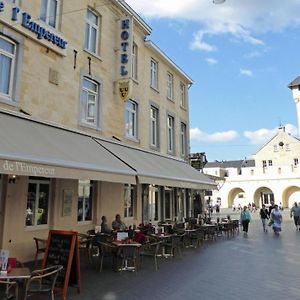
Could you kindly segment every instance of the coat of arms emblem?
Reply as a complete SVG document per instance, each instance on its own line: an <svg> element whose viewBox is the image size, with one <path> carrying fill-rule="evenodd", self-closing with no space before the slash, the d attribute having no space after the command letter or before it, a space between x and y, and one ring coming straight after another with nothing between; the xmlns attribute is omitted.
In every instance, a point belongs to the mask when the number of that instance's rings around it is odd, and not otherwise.
<svg viewBox="0 0 300 300"><path fill-rule="evenodd" d="M119 82L119 94L122 100L125 101L127 98L129 94L129 81L121 81L123 82Z"/></svg>

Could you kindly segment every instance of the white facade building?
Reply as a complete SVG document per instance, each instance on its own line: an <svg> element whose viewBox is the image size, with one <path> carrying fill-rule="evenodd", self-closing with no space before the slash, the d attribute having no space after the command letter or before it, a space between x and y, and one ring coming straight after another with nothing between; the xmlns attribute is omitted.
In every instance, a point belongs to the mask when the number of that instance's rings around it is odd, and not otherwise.
<svg viewBox="0 0 300 300"><path fill-rule="evenodd" d="M214 162L210 162L205 165L203 172L212 176L218 185L218 190L211 191L206 197L207 202L214 204L221 201L221 207L227 207L248 205L250 203L255 203L255 205L261 207L262 203L268 205L273 198L277 204L280 204L284 207L291 207L295 201L300 202L300 139L285 132L285 127L280 127L276 135L270 140L260 149L256 153L251 160L247 160ZM292 90L294 100L296 105L298 120L298 126L300 126L300 77L298 77L287 86Z"/></svg>

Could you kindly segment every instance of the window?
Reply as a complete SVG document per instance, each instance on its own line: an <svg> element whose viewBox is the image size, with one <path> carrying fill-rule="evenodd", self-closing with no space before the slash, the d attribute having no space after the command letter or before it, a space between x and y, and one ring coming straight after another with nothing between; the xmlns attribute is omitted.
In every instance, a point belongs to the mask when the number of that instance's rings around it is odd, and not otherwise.
<svg viewBox="0 0 300 300"><path fill-rule="evenodd" d="M136 194L136 186L134 185L129 184L125 184L124 191L124 217L126 218L133 217L134 213L134 209Z"/></svg>
<svg viewBox="0 0 300 300"><path fill-rule="evenodd" d="M278 145L274 145L274 152L278 152L279 148L278 150Z"/></svg>
<svg viewBox="0 0 300 300"><path fill-rule="evenodd" d="M180 83L180 106L184 108L186 108L186 89L184 84L182 83Z"/></svg>
<svg viewBox="0 0 300 300"><path fill-rule="evenodd" d="M168 116L167 119L167 140L168 152L174 152L174 118L172 116Z"/></svg>
<svg viewBox="0 0 300 300"><path fill-rule="evenodd" d="M173 99L173 75L169 73L167 75L167 98L169 99Z"/></svg>
<svg viewBox="0 0 300 300"><path fill-rule="evenodd" d="M94 190L93 185L94 187L94 182L89 180L79 180L78 183L78 203L77 218L78 222L91 221L92 219L92 212L93 198Z"/></svg>
<svg viewBox="0 0 300 300"><path fill-rule="evenodd" d="M297 167L297 166L299 162L298 163L298 158L294 158L294 166Z"/></svg>
<svg viewBox="0 0 300 300"><path fill-rule="evenodd" d="M1 73L0 80L0 94L2 94L6 99L11 100L12 100L13 87L14 83L14 68L16 56L16 44L14 43L10 40L1 36L0 37L0 75Z"/></svg>
<svg viewBox="0 0 300 300"><path fill-rule="evenodd" d="M40 18L47 24L55 28L57 25L57 20L58 4L58 0L42 0L41 5L41 13Z"/></svg>
<svg viewBox="0 0 300 300"><path fill-rule="evenodd" d="M127 137L134 138L136 139L137 137L137 104L133 101L129 100L126 102L125 123L125 133Z"/></svg>
<svg viewBox="0 0 300 300"><path fill-rule="evenodd" d="M152 59L151 62L151 73L150 82L150 86L155 89L158 89L158 65L156 61Z"/></svg>
<svg viewBox="0 0 300 300"><path fill-rule="evenodd" d="M253 177L254 173L254 170L252 168L251 170L251 174Z"/></svg>
<svg viewBox="0 0 300 300"><path fill-rule="evenodd" d="M92 126L95 127L99 124L99 116L98 118L99 112L99 84L89 78L85 77L83 77L82 93L81 104L81 122Z"/></svg>
<svg viewBox="0 0 300 300"><path fill-rule="evenodd" d="M93 53L97 54L98 52L98 48L99 28L99 16L98 16L89 9L87 11L86 23L85 36L85 49Z"/></svg>
<svg viewBox="0 0 300 300"><path fill-rule="evenodd" d="M268 166L272 166L272 160L268 160Z"/></svg>
<svg viewBox="0 0 300 300"><path fill-rule="evenodd" d="M133 44L132 51L132 78L136 80L138 79L137 72L137 65L138 51L137 46L134 42Z"/></svg>
<svg viewBox="0 0 300 300"><path fill-rule="evenodd" d="M158 117L159 117L158 113L158 109L152 106L151 105L150 112L150 119L151 123L150 128L150 132L151 146L156 147L160 146L159 145L159 122Z"/></svg>
<svg viewBox="0 0 300 300"><path fill-rule="evenodd" d="M50 180L43 178L44 179L33 178L35 179L30 178L29 180L27 197L26 220L25 222L26 226L39 226L48 224L49 197L50 187Z"/></svg>
<svg viewBox="0 0 300 300"><path fill-rule="evenodd" d="M290 145L289 144L285 144L285 149L286 151L290 151L291 149L290 150Z"/></svg>
<svg viewBox="0 0 300 300"><path fill-rule="evenodd" d="M263 168L267 167L267 164L266 160L263 160L262 162Z"/></svg>
<svg viewBox="0 0 300 300"><path fill-rule="evenodd" d="M182 122L181 122L180 126L181 130L180 128L181 142L181 155L184 156L187 154L187 139L186 128L186 124Z"/></svg>

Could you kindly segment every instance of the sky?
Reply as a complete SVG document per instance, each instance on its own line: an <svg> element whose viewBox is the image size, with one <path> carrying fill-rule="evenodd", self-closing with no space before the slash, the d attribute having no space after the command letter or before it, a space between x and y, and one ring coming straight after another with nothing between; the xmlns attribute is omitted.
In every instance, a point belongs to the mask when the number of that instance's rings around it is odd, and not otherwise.
<svg viewBox="0 0 300 300"><path fill-rule="evenodd" d="M190 136L191 152L206 152L207 161L249 159L260 149L260 147L275 135L279 126L286 126L286 131L298 137L298 125L296 109L291 90L286 86L300 74L300 59L299 55L300 43L300 0L227 0L222 4L214 4L212 0L125 0L150 26L153 33L147 38L152 41L194 80L194 84L189 88Z"/></svg>

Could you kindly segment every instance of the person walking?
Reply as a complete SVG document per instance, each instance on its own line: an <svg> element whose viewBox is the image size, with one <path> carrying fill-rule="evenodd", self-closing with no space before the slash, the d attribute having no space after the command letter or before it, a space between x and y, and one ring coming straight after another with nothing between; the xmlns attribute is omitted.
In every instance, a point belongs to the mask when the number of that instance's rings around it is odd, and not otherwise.
<svg viewBox="0 0 300 300"><path fill-rule="evenodd" d="M244 207L240 215L240 219L242 226L244 234L244 236L246 236L248 235L248 231L249 225L251 219L251 215L248 209L247 210L247 206L244 206Z"/></svg>
<svg viewBox="0 0 300 300"><path fill-rule="evenodd" d="M269 220L268 211L265 205L266 204L263 204L261 209L260 210L260 216L262 223L264 233L265 232L267 232L266 221L268 218Z"/></svg>
<svg viewBox="0 0 300 300"><path fill-rule="evenodd" d="M281 231L282 215L279 209L277 203L274 208L275 209L272 209L270 217L272 221L273 225L272 223L273 230L275 234L275 235L279 235L279 231L280 233Z"/></svg>
<svg viewBox="0 0 300 300"><path fill-rule="evenodd" d="M271 200L270 203L270 205L268 209L268 214L270 218L271 215L271 211L275 208L275 204L274 200Z"/></svg>
<svg viewBox="0 0 300 300"><path fill-rule="evenodd" d="M296 230L300 230L300 205L299 207L296 201L290 211L290 215L291 219L293 217L294 219L294 223L296 227Z"/></svg>

